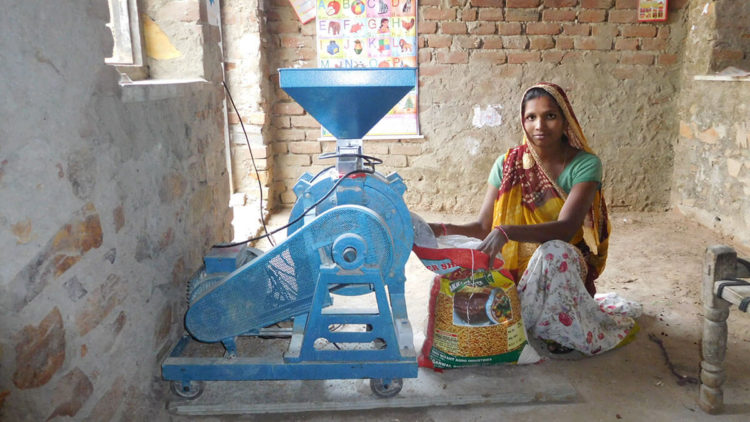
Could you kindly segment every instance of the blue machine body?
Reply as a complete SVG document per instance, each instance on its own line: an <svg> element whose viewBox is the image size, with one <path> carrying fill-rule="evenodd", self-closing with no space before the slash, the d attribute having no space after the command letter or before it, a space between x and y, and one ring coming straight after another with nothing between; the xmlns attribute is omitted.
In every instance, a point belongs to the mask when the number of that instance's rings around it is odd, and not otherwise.
<svg viewBox="0 0 750 422"><path fill-rule="evenodd" d="M231 273L239 267L238 262L242 255L243 246L234 246L236 247L222 248L212 248L210 252L204 258L204 264L206 274L227 273Z"/></svg>
<svg viewBox="0 0 750 422"><path fill-rule="evenodd" d="M300 219L288 228L288 235L292 234L303 227L317 215L341 205L349 205L354 204L364 206L382 217L394 241L393 260L385 272L387 286L396 286L405 282L404 268L409 256L413 242L413 232L410 213L402 198L406 188L400 176L396 173L385 176L377 172L359 177L345 178L329 196L325 196L339 180L339 176L335 169L329 169L314 177L308 173L301 176L293 189L298 198L290 214L290 221L296 221L303 212L322 198L326 197L316 208L313 213L308 213L305 219Z"/></svg>
<svg viewBox="0 0 750 422"><path fill-rule="evenodd" d="M403 200L406 187L398 174L383 175L371 169L343 174L332 168L315 175L303 174L293 188L298 200L292 209L287 239L265 253L247 248L215 248L204 258L205 268L190 281L185 326L189 333L174 348L162 366L162 378L181 384L186 392L195 380L251 380L369 378L381 380L387 386L391 380L417 377L417 361L404 296L405 266L411 250L414 236L410 214ZM361 137L413 87L416 81L416 69L281 69L281 86L337 137ZM236 339L241 336L279 335L290 336L289 348L283 356L244 357L239 354ZM184 357L187 346L195 340L206 343L221 342L226 350L225 358ZM374 296L374 309L330 307L334 296L357 296L366 294ZM293 320L289 328L272 328L273 324ZM360 327L353 330L339 330L334 327ZM321 347L321 341L337 347Z"/></svg>

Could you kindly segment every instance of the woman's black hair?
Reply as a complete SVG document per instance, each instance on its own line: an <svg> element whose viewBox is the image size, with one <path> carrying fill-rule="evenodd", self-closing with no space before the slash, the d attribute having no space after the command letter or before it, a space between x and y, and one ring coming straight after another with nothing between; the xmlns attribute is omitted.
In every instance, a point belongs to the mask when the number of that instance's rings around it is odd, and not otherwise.
<svg viewBox="0 0 750 422"><path fill-rule="evenodd" d="M548 92L544 89L540 87L535 87L528 90L524 96L522 102L522 116L525 112L525 107L527 102L542 97L547 97L551 99L558 107L564 120L565 118L563 111L562 113L562 108L555 98ZM568 142L567 136L563 133L562 138L564 142Z"/></svg>
<svg viewBox="0 0 750 422"><path fill-rule="evenodd" d="M525 112L525 107L528 101L529 101L545 96L551 99L558 107L562 112L562 109L553 96L548 92L542 88L538 87L535 87L528 90L524 96L522 102L522 112Z"/></svg>

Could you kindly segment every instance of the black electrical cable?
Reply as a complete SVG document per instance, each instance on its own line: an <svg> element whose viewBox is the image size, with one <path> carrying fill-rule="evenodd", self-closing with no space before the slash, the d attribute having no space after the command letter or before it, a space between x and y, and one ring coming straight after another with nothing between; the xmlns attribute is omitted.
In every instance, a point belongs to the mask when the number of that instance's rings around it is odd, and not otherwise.
<svg viewBox="0 0 750 422"><path fill-rule="evenodd" d="M245 129L244 124L227 85L224 80L222 83L226 91L233 108L238 117L246 142L258 183L260 199L259 203L260 205L260 219L264 229L271 245L275 247L275 243L273 239L269 234L263 214L263 188L261 183L259 173L254 158L247 133ZM250 240L240 243L240 244L249 242Z"/></svg>
<svg viewBox="0 0 750 422"><path fill-rule="evenodd" d="M302 212L299 216L285 225L266 234L253 238L239 242L237 242L226 244L219 244L213 245L213 247L220 248L225 248L237 246L265 238L289 227L296 223L300 220L313 209L316 207L331 195L342 181L352 175L360 173L367 174L373 174L375 170L369 169L362 169L360 170L354 170L347 173L340 177L329 190L329 191L313 204Z"/></svg>

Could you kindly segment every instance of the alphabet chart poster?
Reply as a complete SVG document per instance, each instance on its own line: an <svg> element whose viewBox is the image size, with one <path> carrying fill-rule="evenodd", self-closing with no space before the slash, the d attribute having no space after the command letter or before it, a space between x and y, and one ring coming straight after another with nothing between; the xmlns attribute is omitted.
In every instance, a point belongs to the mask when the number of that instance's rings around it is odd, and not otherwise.
<svg viewBox="0 0 750 422"><path fill-rule="evenodd" d="M338 68L417 67L417 37L416 20L417 0L317 0L317 36L318 64L319 68ZM368 133L365 138L382 138L389 139L415 137L419 137L417 89L417 85L379 122ZM322 134L324 138L332 139L332 135L323 128Z"/></svg>

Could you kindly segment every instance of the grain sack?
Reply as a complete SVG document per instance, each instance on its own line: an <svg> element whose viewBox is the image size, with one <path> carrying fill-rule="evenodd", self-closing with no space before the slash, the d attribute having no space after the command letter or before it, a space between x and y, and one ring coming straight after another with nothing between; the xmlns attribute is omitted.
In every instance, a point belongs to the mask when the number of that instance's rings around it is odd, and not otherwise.
<svg viewBox="0 0 750 422"><path fill-rule="evenodd" d="M427 334L419 360L420 367L449 368L506 363L529 363L538 361L539 357L527 343L527 339L521 315L521 306L511 275L504 271L471 270L462 268L449 274L435 276L431 290Z"/></svg>
<svg viewBox="0 0 750 422"><path fill-rule="evenodd" d="M491 258L475 248L481 241L463 236L442 236L436 239L424 230L425 234L413 245L413 250L427 268L436 273L430 293L427 334L419 359L419 366L435 368L450 368L507 363L531 363L539 361L540 357L527 341L526 331L522 319L521 306L512 275L504 269L501 257ZM422 224L417 217L412 217L416 227Z"/></svg>

